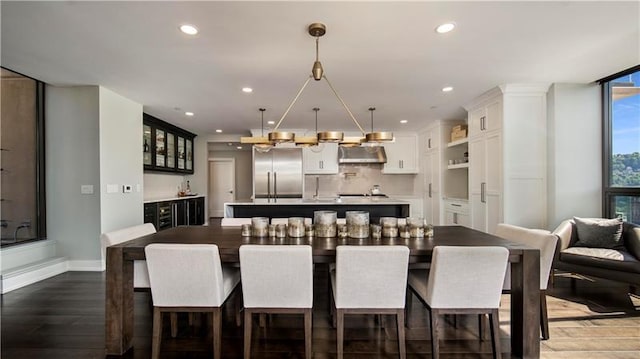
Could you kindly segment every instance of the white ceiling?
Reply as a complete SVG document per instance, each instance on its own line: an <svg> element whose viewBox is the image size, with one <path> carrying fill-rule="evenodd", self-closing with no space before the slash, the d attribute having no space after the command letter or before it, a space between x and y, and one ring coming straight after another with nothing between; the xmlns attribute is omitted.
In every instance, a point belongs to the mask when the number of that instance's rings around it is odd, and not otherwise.
<svg viewBox="0 0 640 359"><path fill-rule="evenodd" d="M420 129L432 120L465 118L464 104L498 84L531 82L540 83L567 82L588 83L640 63L640 2L203 2L1 2L1 66L55 85L101 85L145 106L144 111L202 135L220 129L229 135L260 127L258 107L266 107L265 120L278 120L310 72L315 57L314 38L307 34L307 25L317 21L327 24L327 34L320 39L320 57L326 74L364 128L369 130L369 106L376 106L376 128L399 131ZM313 129L313 107L319 107L319 129L357 130L324 81L311 83L281 127ZM437 25L451 20L458 24L453 32L439 36L434 30ZM195 24L200 32L191 38L177 29L183 23ZM245 85L255 89L251 95L240 91ZM443 86L454 86L453 93L440 92ZM196 112L194 117L183 116L185 111ZM404 126L398 122L403 119L410 121Z"/></svg>

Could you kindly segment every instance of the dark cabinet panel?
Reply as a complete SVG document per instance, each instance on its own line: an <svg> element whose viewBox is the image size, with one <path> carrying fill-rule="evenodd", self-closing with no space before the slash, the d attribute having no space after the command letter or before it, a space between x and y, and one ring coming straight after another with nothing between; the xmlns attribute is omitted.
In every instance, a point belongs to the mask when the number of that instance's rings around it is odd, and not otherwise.
<svg viewBox="0 0 640 359"><path fill-rule="evenodd" d="M194 174L194 166L193 145L196 135L192 133L147 114L143 114L143 162L145 171L172 172L183 174Z"/></svg>
<svg viewBox="0 0 640 359"><path fill-rule="evenodd" d="M157 216L157 203L145 203L144 206L144 223L152 223L156 228L158 227Z"/></svg>
<svg viewBox="0 0 640 359"><path fill-rule="evenodd" d="M154 224L155 228L159 231L177 226L186 225L202 225L205 223L204 208L205 202L203 197L192 198L186 197L183 199L179 199L168 201L144 203L144 222Z"/></svg>

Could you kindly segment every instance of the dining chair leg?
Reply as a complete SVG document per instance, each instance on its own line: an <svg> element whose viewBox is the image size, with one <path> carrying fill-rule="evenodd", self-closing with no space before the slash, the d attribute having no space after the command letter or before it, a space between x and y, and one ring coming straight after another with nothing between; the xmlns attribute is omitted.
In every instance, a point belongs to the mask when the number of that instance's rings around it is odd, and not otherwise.
<svg viewBox="0 0 640 359"><path fill-rule="evenodd" d="M159 308L154 307L153 314L153 318L152 341L152 359L158 359L160 351L161 344L162 324L162 314Z"/></svg>
<svg viewBox="0 0 640 359"><path fill-rule="evenodd" d="M336 309L337 323L337 359L343 359L344 351L344 309Z"/></svg>
<svg viewBox="0 0 640 359"><path fill-rule="evenodd" d="M405 298L405 306L404 310L405 318L405 326L406 328L410 328L409 324L409 320L411 312L411 307L413 302L413 298L412 293L408 286L407 286Z"/></svg>
<svg viewBox="0 0 640 359"><path fill-rule="evenodd" d="M484 342L487 338L487 319L488 319L486 314L479 314L478 317L478 323L479 339Z"/></svg>
<svg viewBox="0 0 640 359"><path fill-rule="evenodd" d="M171 336L173 338L175 338L177 336L178 326L178 317L176 312L172 312L169 314L170 318Z"/></svg>
<svg viewBox="0 0 640 359"><path fill-rule="evenodd" d="M252 314L250 309L245 308L244 311L244 359L250 359L251 353L251 347L252 325Z"/></svg>
<svg viewBox="0 0 640 359"><path fill-rule="evenodd" d="M221 316L222 318L221 308L219 307L213 309L213 341L214 359L221 359L221 339L222 323Z"/></svg>
<svg viewBox="0 0 640 359"><path fill-rule="evenodd" d="M493 359L501 359L500 331L499 326L499 313L498 309L492 309L489 315L491 331L491 335L493 354Z"/></svg>
<svg viewBox="0 0 640 359"><path fill-rule="evenodd" d="M429 312L430 317L430 321L432 353L432 359L439 359L440 350L439 345L439 315L436 309L431 309Z"/></svg>
<svg viewBox="0 0 640 359"><path fill-rule="evenodd" d="M304 310L305 339L305 359L312 359L312 308L308 308Z"/></svg>
<svg viewBox="0 0 640 359"><path fill-rule="evenodd" d="M401 359L406 359L405 331L405 319L404 315L405 311L404 309L398 309L396 316L397 323L396 324L397 328L398 346L399 354Z"/></svg>
<svg viewBox="0 0 640 359"><path fill-rule="evenodd" d="M548 340L550 336L549 335L548 314L547 309L546 290L540 290L540 322L542 338L544 340Z"/></svg>

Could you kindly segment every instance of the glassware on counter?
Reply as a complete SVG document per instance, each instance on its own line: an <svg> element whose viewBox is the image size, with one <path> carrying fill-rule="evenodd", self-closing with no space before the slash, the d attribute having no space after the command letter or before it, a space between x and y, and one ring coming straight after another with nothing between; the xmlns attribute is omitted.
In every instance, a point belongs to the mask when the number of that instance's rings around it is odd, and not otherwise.
<svg viewBox="0 0 640 359"><path fill-rule="evenodd" d="M369 212L363 211L346 211L346 221L348 236L352 238L369 238Z"/></svg>
<svg viewBox="0 0 640 359"><path fill-rule="evenodd" d="M252 217L251 222L252 236L259 237L265 237L268 235L268 231L269 219L268 217Z"/></svg>

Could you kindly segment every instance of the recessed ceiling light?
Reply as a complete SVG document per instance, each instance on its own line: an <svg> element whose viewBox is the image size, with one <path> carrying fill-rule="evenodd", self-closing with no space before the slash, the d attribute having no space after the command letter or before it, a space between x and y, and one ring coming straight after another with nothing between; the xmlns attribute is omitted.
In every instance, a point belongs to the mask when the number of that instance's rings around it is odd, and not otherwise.
<svg viewBox="0 0 640 359"><path fill-rule="evenodd" d="M249 87L246 87L242 88L242 91L246 93L252 93L253 91L253 89Z"/></svg>
<svg viewBox="0 0 640 359"><path fill-rule="evenodd" d="M275 124L275 121L267 121L267 124L271 125Z"/></svg>
<svg viewBox="0 0 640 359"><path fill-rule="evenodd" d="M190 35L194 35L198 33L198 31L196 27L192 25L186 24L180 26L180 30L184 33Z"/></svg>
<svg viewBox="0 0 640 359"><path fill-rule="evenodd" d="M241 148L242 150L242 146L237 146L236 148L240 150Z"/></svg>
<svg viewBox="0 0 640 359"><path fill-rule="evenodd" d="M188 116L194 116L194 113L192 112L185 112L185 115Z"/></svg>
<svg viewBox="0 0 640 359"><path fill-rule="evenodd" d="M449 92L453 91L453 87L449 86L442 88L442 92Z"/></svg>
<svg viewBox="0 0 640 359"><path fill-rule="evenodd" d="M401 120L400 123L403 124L404 124L408 123L408 120Z"/></svg>
<svg viewBox="0 0 640 359"><path fill-rule="evenodd" d="M440 25L436 28L436 32L441 34L446 33L451 31L456 27L455 23L445 23Z"/></svg>
<svg viewBox="0 0 640 359"><path fill-rule="evenodd" d="M222 133L223 132L222 129L216 129L215 132L218 133Z"/></svg>

